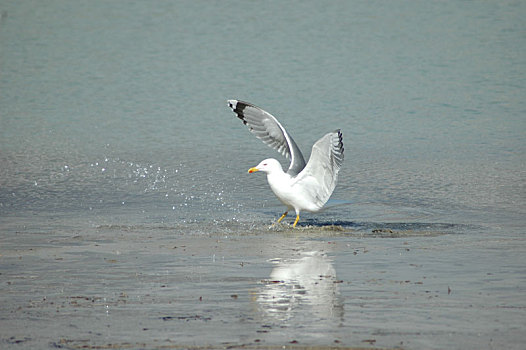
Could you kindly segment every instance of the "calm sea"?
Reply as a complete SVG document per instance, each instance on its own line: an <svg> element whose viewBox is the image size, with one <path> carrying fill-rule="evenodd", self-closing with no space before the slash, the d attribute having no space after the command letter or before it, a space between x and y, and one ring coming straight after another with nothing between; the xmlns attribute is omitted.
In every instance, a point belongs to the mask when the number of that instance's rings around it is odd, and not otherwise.
<svg viewBox="0 0 526 350"><path fill-rule="evenodd" d="M0 347L34 346L69 347L134 344L138 347L175 346L255 346L299 344L424 348L522 348L526 318L526 24L526 3L519 1L451 1L429 2L399 1L9 1L0 3L0 335ZM312 144L326 132L341 128L344 135L345 159L338 185L325 212L301 215L302 234L266 230L283 211L262 174L247 174L247 170L269 156L287 162L250 134L227 106L226 99L240 99L256 104L279 118L308 158ZM321 287L305 276L313 264L321 271L317 276L334 276ZM341 233L324 232L331 223L343 227ZM177 256L181 238L187 252L184 259Z"/></svg>

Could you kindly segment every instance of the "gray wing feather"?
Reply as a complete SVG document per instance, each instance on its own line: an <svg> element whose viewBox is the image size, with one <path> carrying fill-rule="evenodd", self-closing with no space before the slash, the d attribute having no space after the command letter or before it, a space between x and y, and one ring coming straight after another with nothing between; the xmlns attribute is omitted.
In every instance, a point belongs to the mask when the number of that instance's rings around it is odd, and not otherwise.
<svg viewBox="0 0 526 350"><path fill-rule="evenodd" d="M340 130L336 130L327 134L318 140L313 146L310 158L304 170L297 176L298 182L305 181L314 181L315 185L309 186L309 195L312 201L320 208L327 202L335 188L339 171L343 163L344 157L343 137Z"/></svg>
<svg viewBox="0 0 526 350"><path fill-rule="evenodd" d="M296 176L305 168L306 164L302 154L298 147L292 138L274 116L258 107L243 101L233 100L228 100L229 106L243 122L255 136L261 140L270 147L274 149L291 161L290 166L286 172L292 176Z"/></svg>

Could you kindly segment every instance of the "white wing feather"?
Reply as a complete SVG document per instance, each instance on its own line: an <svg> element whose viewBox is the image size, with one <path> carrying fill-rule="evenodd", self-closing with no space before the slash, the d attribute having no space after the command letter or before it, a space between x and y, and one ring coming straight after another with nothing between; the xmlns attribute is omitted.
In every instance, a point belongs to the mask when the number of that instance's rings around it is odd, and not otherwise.
<svg viewBox="0 0 526 350"><path fill-rule="evenodd" d="M344 155L343 138L340 130L335 131L327 134L318 140L313 146L310 158L305 168L297 177L293 186L301 186L305 192L306 200L313 202L313 207L307 210L315 211L318 210L327 202L335 188L339 171L343 163Z"/></svg>

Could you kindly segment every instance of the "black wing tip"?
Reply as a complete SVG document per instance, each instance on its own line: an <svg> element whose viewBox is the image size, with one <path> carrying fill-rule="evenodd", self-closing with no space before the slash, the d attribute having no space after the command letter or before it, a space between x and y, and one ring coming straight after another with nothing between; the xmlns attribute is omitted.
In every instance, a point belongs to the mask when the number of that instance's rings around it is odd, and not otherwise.
<svg viewBox="0 0 526 350"><path fill-rule="evenodd" d="M242 120L245 125L248 125L247 121L246 121L244 113L244 109L247 107L255 108L260 110L262 109L250 103L244 101L232 99L233 100L227 100L228 102L229 107L236 113L237 117ZM252 133L253 129L251 126L250 130Z"/></svg>
<svg viewBox="0 0 526 350"><path fill-rule="evenodd" d="M238 118L242 120L245 125L247 125L247 120L246 122L243 110L246 108L247 104L242 101L236 100L228 100L228 104L230 108L231 108Z"/></svg>
<svg viewBox="0 0 526 350"><path fill-rule="evenodd" d="M343 159L344 153L343 136L343 132L342 134L341 129L337 129L333 132L336 133L337 133L338 138L338 142L337 147L339 150L342 156L342 160Z"/></svg>
<svg viewBox="0 0 526 350"><path fill-rule="evenodd" d="M247 107L248 105L249 107L260 108L252 104L241 100L231 99L232 100L227 100L229 107L234 110L235 109L241 109L241 110Z"/></svg>
<svg viewBox="0 0 526 350"><path fill-rule="evenodd" d="M341 129L337 129L332 132L332 133L337 134L339 141L340 144L343 144L343 132L342 134Z"/></svg>

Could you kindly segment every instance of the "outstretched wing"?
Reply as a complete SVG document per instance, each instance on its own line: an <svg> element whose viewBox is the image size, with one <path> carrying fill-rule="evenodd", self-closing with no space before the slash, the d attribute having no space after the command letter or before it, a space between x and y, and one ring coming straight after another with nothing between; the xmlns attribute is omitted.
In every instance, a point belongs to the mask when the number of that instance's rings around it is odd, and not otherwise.
<svg viewBox="0 0 526 350"><path fill-rule="evenodd" d="M311 201L320 209L328 200L335 188L339 171L343 163L344 156L343 137L339 129L325 135L316 142L313 146L310 158L304 170L297 177L297 183L308 183L305 189L307 191Z"/></svg>
<svg viewBox="0 0 526 350"><path fill-rule="evenodd" d="M301 152L295 142L278 121L275 117L260 108L245 102L236 100L228 100L229 106L237 115L255 136L261 140L266 144L277 151L291 161L287 173L294 177L301 172L305 167L305 161Z"/></svg>

